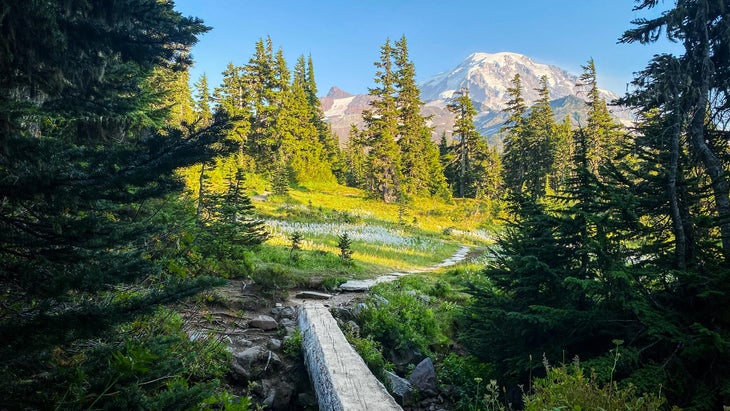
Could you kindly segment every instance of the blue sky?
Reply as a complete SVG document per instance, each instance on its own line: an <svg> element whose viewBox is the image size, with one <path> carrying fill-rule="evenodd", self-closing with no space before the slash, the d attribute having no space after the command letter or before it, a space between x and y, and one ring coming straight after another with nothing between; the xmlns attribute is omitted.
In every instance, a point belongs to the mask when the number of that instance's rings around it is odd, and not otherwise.
<svg viewBox="0 0 730 411"><path fill-rule="evenodd" d="M282 48L290 67L299 55L312 55L320 95L325 95L332 85L352 93L365 93L372 85L380 47L388 37L393 40L405 35L408 41L410 56L416 67L418 82L453 68L471 53L508 51L524 54L541 63L557 65L577 75L589 57L595 60L599 76L599 86L622 94L636 71L643 69L653 54L678 50L677 46L665 41L657 45L617 44L617 40L633 19L658 15L658 10L633 12L634 0L439 0L328 0L324 1L270 0L175 0L176 9L186 16L200 16L212 30L201 37L192 52L196 62L191 72L193 82L205 71L212 87L221 83L221 73L229 62L242 66L252 56L257 39L270 36L276 48ZM666 0L659 4L664 8L670 7L674 2Z"/></svg>

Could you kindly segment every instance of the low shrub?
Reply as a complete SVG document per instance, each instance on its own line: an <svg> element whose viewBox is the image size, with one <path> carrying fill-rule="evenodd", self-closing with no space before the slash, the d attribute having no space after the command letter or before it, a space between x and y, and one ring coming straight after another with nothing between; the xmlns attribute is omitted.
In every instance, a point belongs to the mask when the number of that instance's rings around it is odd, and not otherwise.
<svg viewBox="0 0 730 411"><path fill-rule="evenodd" d="M388 381L385 371L392 370L392 364L387 363L381 352L381 345L370 337L358 337L351 333L347 333L346 336L348 341L361 357L370 370L380 381L384 383Z"/></svg>
<svg viewBox="0 0 730 411"><path fill-rule="evenodd" d="M426 354L432 353L434 348L445 345L448 341L438 324L433 310L428 303L415 292L410 292L399 289L397 284L383 284L376 287L367 304L369 308L363 311L361 315L363 334L371 336L385 346L397 350L417 350Z"/></svg>
<svg viewBox="0 0 730 411"><path fill-rule="evenodd" d="M599 409L609 411L652 411L661 410L666 400L661 396L660 387L657 394L639 394L635 386L630 384L623 388L619 388L616 382L610 382L600 386L597 382L594 372L587 376L576 359L571 365L554 368L545 363L547 375L545 378L538 378L533 382L531 394L525 395L524 400L525 410L530 411L564 409L575 410L588 410Z"/></svg>

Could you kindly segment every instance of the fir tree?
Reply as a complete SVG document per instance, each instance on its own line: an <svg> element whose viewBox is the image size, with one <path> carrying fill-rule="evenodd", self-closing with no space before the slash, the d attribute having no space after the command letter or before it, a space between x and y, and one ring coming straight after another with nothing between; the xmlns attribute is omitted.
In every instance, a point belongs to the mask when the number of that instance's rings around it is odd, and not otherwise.
<svg viewBox="0 0 730 411"><path fill-rule="evenodd" d="M194 103L189 83L189 70L174 70L170 68L160 67L156 67L147 81L147 85L151 91L159 96L159 103L153 107L165 111L164 117L166 118L165 127L172 127L181 128L194 123Z"/></svg>
<svg viewBox="0 0 730 411"><path fill-rule="evenodd" d="M254 55L244 67L243 72L244 80L249 87L251 95L251 112L250 129L247 141L247 151L255 163L255 170L262 173L270 172L275 159L280 141L277 135L277 120L283 95L282 84L280 77L281 64L276 63L271 39L267 38L265 42L262 38L256 42Z"/></svg>
<svg viewBox="0 0 730 411"><path fill-rule="evenodd" d="M485 188L493 183L499 174L499 168L493 168L500 163L491 155L488 145L476 130L474 119L476 112L467 90L462 90L448 107L456 114L453 134L455 139L454 143L450 146L448 156L451 162L446 166L446 175L454 178L450 182L454 190L454 196L461 198L469 197L473 198L482 195L492 195L491 188ZM487 177L488 172L498 174ZM482 182L487 184L482 186Z"/></svg>
<svg viewBox="0 0 730 411"><path fill-rule="evenodd" d="M522 154L523 167L526 171L523 183L523 189L530 195L537 197L544 197L548 178L553 170L556 154L555 136L557 127L553 117L553 111L550 103L547 77L543 76L540 81L540 87L536 90L539 94L539 98L532 107L525 121L522 139L525 150Z"/></svg>
<svg viewBox="0 0 730 411"><path fill-rule="evenodd" d="M578 86L584 89L587 97L588 113L587 124L583 130L587 137L587 153L590 171L595 174L600 175L600 169L615 157L621 144L622 133L619 126L613 119L607 107L606 101L600 96L594 60L590 59L586 65L582 66L583 70Z"/></svg>
<svg viewBox="0 0 730 411"><path fill-rule="evenodd" d="M395 102L398 112L398 144L400 148L401 165L403 172L403 190L408 195L430 196L438 193L442 194L447 191L446 184L436 146L431 140L432 129L426 124L428 119L421 115L423 103L420 99L420 91L415 81L415 66L409 59L406 39L404 35L400 40L396 41L393 51L393 61L396 69L394 74L396 94Z"/></svg>
<svg viewBox="0 0 730 411"><path fill-rule="evenodd" d="M163 265L151 246L168 235L170 227L159 215L167 198L181 195L182 186L174 170L208 159L214 154L213 145L224 140L225 118L214 118L209 128L191 131L174 127L158 133L168 119L148 80L156 67L173 70L184 69L189 63L188 52L197 35L207 30L199 19L185 18L173 10L172 2L148 1L122 1L109 8L95 2L3 2L0 66L0 134L0 191L4 195L0 214L0 281L4 290L0 300L0 384L3 406L10 409L101 408L192 408L210 393L213 385L205 376L179 384L174 397L168 395L167 375L184 375L182 357L175 350L190 348L177 336L155 336L143 341L133 333L123 334L117 325L154 311L159 305L192 294L211 283L210 279L186 279L163 274ZM137 366L120 370L131 361Z"/></svg>
<svg viewBox="0 0 730 411"><path fill-rule="evenodd" d="M294 70L294 74L284 108L280 113L280 120L282 141L280 149L283 161L287 163L292 170L295 182L315 181L324 183L335 181L330 163L315 122L315 108L311 106L311 99L307 93L307 89L312 86L308 84L304 57L300 56Z"/></svg>
<svg viewBox="0 0 730 411"><path fill-rule="evenodd" d="M366 143L361 134L360 130L353 124L351 127L348 142L345 148L344 153L347 162L346 175L346 182L348 186L364 189L367 179L367 155L365 151Z"/></svg>
<svg viewBox="0 0 730 411"><path fill-rule="evenodd" d="M529 165L522 157L528 148L524 137L525 121L526 123L525 114L527 110L522 93L522 85L520 76L517 73L512 80L512 87L507 89L507 94L511 97L506 104L505 112L509 114L508 120L500 131L504 133L504 148L502 160L503 166L503 180L507 189L514 192L520 191L528 173Z"/></svg>
<svg viewBox="0 0 730 411"><path fill-rule="evenodd" d="M226 113L231 118L231 127L228 133L228 137L236 146L237 150L235 162L235 167L245 167L250 166L252 161L246 152L246 144L251 127L251 93L243 75L243 69L229 62L223 73L222 84L215 91L214 95L218 110Z"/></svg>
<svg viewBox="0 0 730 411"><path fill-rule="evenodd" d="M344 155L340 147L338 139L328 123L324 119L324 115L320 101L317 95L317 89L314 72L314 64L311 56L308 56L305 74L305 91L308 97L313 123L318 130L320 143L324 149L325 157L338 181L344 183L346 179L345 177L346 167Z"/></svg>
<svg viewBox="0 0 730 411"><path fill-rule="evenodd" d="M195 91L196 91L194 103L194 112L201 127L207 126L212 121L211 100L210 89L208 83L206 74L204 72L195 84Z"/></svg>
<svg viewBox="0 0 730 411"><path fill-rule="evenodd" d="M244 194L243 181L244 177L243 170L238 169L235 174L229 175L227 189L223 194L208 190L208 194L204 196L203 212L200 223L201 231L197 242L206 258L213 258L217 262L213 265L225 264L228 269L225 275L235 277L242 277L251 274L251 268L245 255L246 251L264 242L268 237L262 221L254 217L254 208L249 197Z"/></svg>
<svg viewBox="0 0 730 411"><path fill-rule="evenodd" d="M665 29L668 37L681 43L685 52L679 59L676 69L662 73L655 70L648 70L634 81L640 93L651 88L653 82L666 85L675 84L674 91L678 91L682 97L680 110L686 118L686 125L680 134L685 138L689 149L703 166L703 173L710 181L715 223L719 230L722 254L726 262L730 259L730 181L727 163L722 160L726 152L726 134L717 130L724 130L723 119L728 107L723 98L718 100L712 97L726 94L728 81L728 68L727 48L730 41L727 30L727 6L722 2L712 2L696 0L678 0L675 7L655 19L636 20L636 28L626 31L620 40L625 43L639 42L643 44L651 43L657 40L661 31ZM644 1L636 8L647 9L655 7L657 2ZM668 56L658 55L650 64L660 63ZM664 97L671 88L657 89Z"/></svg>
<svg viewBox="0 0 730 411"><path fill-rule="evenodd" d="M374 82L379 86L369 89L369 94L376 98L371 103L372 108L363 112L363 119L365 123L365 129L363 133L369 147L368 158L368 173L366 185L368 191L374 196L386 202L393 202L399 199L402 194L402 179L400 151L396 141L398 133L398 114L395 97L396 78L394 74L392 61L393 49L389 40L381 47L381 59L374 64L378 68Z"/></svg>

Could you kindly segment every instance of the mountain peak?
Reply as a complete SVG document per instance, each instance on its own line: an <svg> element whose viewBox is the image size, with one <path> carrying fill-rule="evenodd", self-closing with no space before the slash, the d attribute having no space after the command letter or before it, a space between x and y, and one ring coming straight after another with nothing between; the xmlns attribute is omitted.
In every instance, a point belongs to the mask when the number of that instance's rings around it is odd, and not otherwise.
<svg viewBox="0 0 730 411"><path fill-rule="evenodd" d="M425 81L421 87L423 101L446 100L451 98L456 91L465 88L469 90L471 98L485 108L500 111L509 99L507 91L515 74L520 74L523 87L523 97L528 105L535 101L540 96L536 90L542 76L547 76L550 93L550 98L554 99L575 93L575 85L578 80L577 76L569 73L559 67L538 63L526 56L512 52L504 52L492 53L477 52L471 54L452 70L435 76Z"/></svg>
<svg viewBox="0 0 730 411"><path fill-rule="evenodd" d="M352 94L344 91L335 86L334 86L330 88L330 89L326 96L326 97L330 97L334 99L344 98L351 97L354 95Z"/></svg>
<svg viewBox="0 0 730 411"><path fill-rule="evenodd" d="M516 61L522 60L529 61L533 61L528 57L518 53L510 52L499 52L495 53L475 52L470 55L466 58L462 64L469 63L485 63L489 64L500 63L511 60Z"/></svg>

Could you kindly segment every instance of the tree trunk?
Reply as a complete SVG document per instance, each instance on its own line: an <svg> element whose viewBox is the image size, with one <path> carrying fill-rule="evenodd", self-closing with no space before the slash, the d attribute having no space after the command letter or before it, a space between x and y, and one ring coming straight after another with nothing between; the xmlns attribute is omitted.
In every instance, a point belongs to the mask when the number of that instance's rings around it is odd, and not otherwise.
<svg viewBox="0 0 730 411"><path fill-rule="evenodd" d="M199 177L199 189L198 202L196 212L196 217L199 223L200 222L203 209L204 191L205 168L205 164L203 162L201 165L201 169Z"/></svg>
<svg viewBox="0 0 730 411"><path fill-rule="evenodd" d="M672 125L671 139L670 144L670 162L668 172L667 186L670 206L670 215L672 220L675 239L675 264L678 269L685 269L687 265L687 239L684 228L684 223L680 209L677 182L680 144L681 123L678 118L676 124Z"/></svg>
<svg viewBox="0 0 730 411"><path fill-rule="evenodd" d="M698 45L692 48L691 62L696 64L696 69L691 71L693 99L693 110L689 130L689 139L692 147L704 166L707 174L710 178L718 217L722 244L722 252L726 261L730 261L730 186L721 161L708 145L705 132L705 122L707 111L709 105L708 96L710 88L710 81L713 75L712 63L709 54L709 35L706 24L708 11L706 2L702 2L702 6L699 7L698 16L694 19L698 36Z"/></svg>

